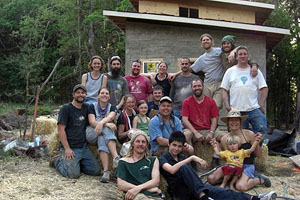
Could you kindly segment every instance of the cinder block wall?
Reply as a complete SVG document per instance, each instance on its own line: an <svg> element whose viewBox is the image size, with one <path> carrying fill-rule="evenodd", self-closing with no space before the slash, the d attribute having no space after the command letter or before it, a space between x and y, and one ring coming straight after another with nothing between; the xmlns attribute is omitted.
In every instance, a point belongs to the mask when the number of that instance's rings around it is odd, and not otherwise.
<svg viewBox="0 0 300 200"><path fill-rule="evenodd" d="M177 71L177 59L183 57L197 58L205 52L201 46L199 36L204 33L210 33L214 39L214 47L220 47L222 37L228 34L234 35L237 37L236 46L241 45L248 46L250 53L250 57L255 60L259 64L264 75L266 72L266 40L264 35L256 35L244 33L240 33L218 30L213 30L201 28L193 28L170 25L160 25L147 23L131 22L127 22L126 31L126 68L125 73L129 75L129 68L132 60L143 58L162 58L169 63L170 61L169 72L173 72Z"/></svg>

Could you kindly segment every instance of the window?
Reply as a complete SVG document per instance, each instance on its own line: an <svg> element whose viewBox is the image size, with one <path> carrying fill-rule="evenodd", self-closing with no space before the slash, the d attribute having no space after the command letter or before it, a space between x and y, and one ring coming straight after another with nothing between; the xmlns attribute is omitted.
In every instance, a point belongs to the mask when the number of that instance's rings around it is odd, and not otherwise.
<svg viewBox="0 0 300 200"><path fill-rule="evenodd" d="M157 72L157 65L164 59L160 58L143 58L141 59L142 65L142 69L141 71L142 73Z"/></svg>
<svg viewBox="0 0 300 200"><path fill-rule="evenodd" d="M198 18L199 18L199 11L198 9L190 8L179 7L179 16L182 17Z"/></svg>
<svg viewBox="0 0 300 200"><path fill-rule="evenodd" d="M182 17L188 17L188 8L179 7L179 16Z"/></svg>
<svg viewBox="0 0 300 200"><path fill-rule="evenodd" d="M199 13L198 9L194 9L190 8L190 13L189 11L190 17L191 18L199 18Z"/></svg>

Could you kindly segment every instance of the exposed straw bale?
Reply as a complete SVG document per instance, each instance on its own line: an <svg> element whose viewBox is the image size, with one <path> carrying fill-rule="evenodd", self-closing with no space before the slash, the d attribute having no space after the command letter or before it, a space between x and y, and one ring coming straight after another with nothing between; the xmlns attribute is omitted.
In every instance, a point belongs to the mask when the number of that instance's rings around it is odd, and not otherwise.
<svg viewBox="0 0 300 200"><path fill-rule="evenodd" d="M267 168L271 166L268 166L267 162L268 156L268 148L264 143L261 148L262 150L262 155L260 157L256 157L255 162L255 168L260 171L263 172L267 171Z"/></svg>
<svg viewBox="0 0 300 200"><path fill-rule="evenodd" d="M48 152L50 156L54 156L58 154L59 153L58 149L59 145L59 141L58 132L56 128L51 134L48 139L48 145L47 143L48 151Z"/></svg>
<svg viewBox="0 0 300 200"><path fill-rule="evenodd" d="M36 117L35 134L38 135L49 135L53 133L57 128L57 120L53 118L46 116L41 116L37 118ZM32 126L31 124L31 128L32 130Z"/></svg>
<svg viewBox="0 0 300 200"><path fill-rule="evenodd" d="M214 153L214 151L211 145L206 143L205 143L198 142L194 144L194 147L195 155L203 159L209 164L210 164Z"/></svg>

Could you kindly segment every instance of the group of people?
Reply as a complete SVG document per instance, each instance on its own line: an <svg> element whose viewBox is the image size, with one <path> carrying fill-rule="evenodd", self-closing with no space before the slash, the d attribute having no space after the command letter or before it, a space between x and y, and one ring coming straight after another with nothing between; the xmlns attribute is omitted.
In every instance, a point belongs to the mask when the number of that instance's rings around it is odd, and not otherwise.
<svg viewBox="0 0 300 200"><path fill-rule="evenodd" d="M56 168L59 173L68 178L78 178L82 172L91 175L101 175L100 164L87 147L87 143L97 144L103 171L100 181L106 183L110 181L109 155L112 155L112 168L116 168L116 174L119 189L124 192L124 199L134 199L140 195L152 196L151 198L162 198L162 192L158 187L161 173L167 181L170 193L175 197L181 199L272 199L277 195L273 192L262 195L254 196L233 190L246 191L260 184L270 187L271 183L269 179L255 172L254 163L255 156L260 156L261 150L259 144L267 128L264 106L268 91L265 80L256 63L249 63L249 53L247 48L243 46L234 48L234 36L228 35L223 38L221 48L213 47L213 37L208 34L204 34L199 38L205 51L192 66L190 59L186 57L181 59L181 71L173 74L167 72L168 66L166 62L160 62L157 67L159 73L141 74L141 64L139 60L132 61L129 76L121 77L121 58L115 55L109 61L110 72L102 75L101 70L105 64L100 56L93 56L89 62L90 72L83 75L81 84L76 85L73 89L73 100L61 108L58 120L58 133L60 141L61 155L51 161L51 165ZM221 183L221 187L216 187L203 184L191 166L199 164L204 168L208 166L207 162L194 155L194 145L210 144L215 152L213 160L226 159L227 166L218 169L206 178L212 186ZM228 125L228 134L217 131L219 111L224 103L229 115L220 119ZM126 157L121 158L116 149L117 143L131 143ZM204 72L205 76L204 82L195 73L200 71ZM231 179L230 190L225 190L226 183ZM251 123L252 131L248 129ZM257 91L261 91L260 97Z"/></svg>

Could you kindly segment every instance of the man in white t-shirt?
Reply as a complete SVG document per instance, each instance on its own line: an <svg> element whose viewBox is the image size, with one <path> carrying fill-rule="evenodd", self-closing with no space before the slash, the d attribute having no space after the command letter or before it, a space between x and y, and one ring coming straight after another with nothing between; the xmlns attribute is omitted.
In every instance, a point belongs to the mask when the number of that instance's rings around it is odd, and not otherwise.
<svg viewBox="0 0 300 200"><path fill-rule="evenodd" d="M248 119L243 121L243 128L249 129L249 122L252 126L253 133L261 132L262 134L266 133L267 129L267 122L264 107L268 92L268 88L265 80L260 70L258 70L258 74L255 78L250 75L250 67L248 63L248 49L243 46L239 46L236 51L236 57L238 64L228 69L225 74L221 83L222 93L224 104L228 112L232 109L240 111L242 115L248 115ZM259 101L258 98L258 91L261 92Z"/></svg>

